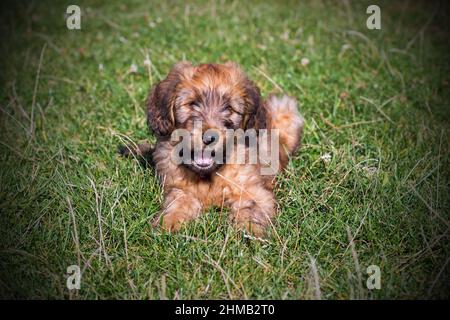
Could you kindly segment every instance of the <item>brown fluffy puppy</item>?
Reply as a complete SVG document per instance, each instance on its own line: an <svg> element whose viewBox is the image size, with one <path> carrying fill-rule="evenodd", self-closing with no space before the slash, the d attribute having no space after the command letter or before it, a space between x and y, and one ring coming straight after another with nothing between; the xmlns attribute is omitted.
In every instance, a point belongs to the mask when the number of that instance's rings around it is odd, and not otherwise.
<svg viewBox="0 0 450 320"><path fill-rule="evenodd" d="M257 236L263 236L266 228L276 213L275 198L273 193L274 179L277 173L286 166L290 155L296 151L300 143L303 125L303 120L298 112L295 100L287 96L278 97L270 96L266 101L262 100L259 89L246 76L239 66L233 63L219 64L203 64L194 66L186 61L176 64L165 79L152 88L147 101L148 121L149 127L157 135L157 145L151 149L146 145L139 145L136 149L128 148L125 152L141 155L147 150L151 150L153 163L164 187L164 203L161 211L154 220L154 225L161 225L163 229L171 231L179 230L182 225L197 217L210 206L229 207L229 219L239 228L245 229ZM226 146L226 129L279 129L279 168L270 174L261 175L261 168L266 165L258 158L257 163L237 164L233 161L237 156L237 151L224 150L228 160L224 165L208 157L194 159L190 164L179 164L171 158L178 142L171 139L172 131L181 128L189 131L193 141L199 142L203 149L211 146L211 139L204 136L207 130L216 132L213 152ZM194 121L201 121L201 127L194 127ZM246 147L239 152L248 153L250 148Z"/></svg>

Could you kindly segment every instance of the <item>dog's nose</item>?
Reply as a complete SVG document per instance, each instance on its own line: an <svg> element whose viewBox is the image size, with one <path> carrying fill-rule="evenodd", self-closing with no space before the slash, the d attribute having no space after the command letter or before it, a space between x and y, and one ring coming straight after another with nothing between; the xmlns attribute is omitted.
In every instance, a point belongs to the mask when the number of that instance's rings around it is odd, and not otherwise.
<svg viewBox="0 0 450 320"><path fill-rule="evenodd" d="M217 137L216 136L218 135L212 132L208 132L203 135L203 139L202 139L204 144L207 145L208 145L215 141Z"/></svg>

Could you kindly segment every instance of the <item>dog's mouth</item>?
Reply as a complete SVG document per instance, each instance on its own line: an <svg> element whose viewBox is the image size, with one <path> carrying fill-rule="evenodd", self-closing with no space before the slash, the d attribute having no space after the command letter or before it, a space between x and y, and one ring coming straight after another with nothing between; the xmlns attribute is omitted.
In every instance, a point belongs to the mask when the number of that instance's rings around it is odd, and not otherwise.
<svg viewBox="0 0 450 320"><path fill-rule="evenodd" d="M213 157L207 157L201 156L193 160L193 165L200 170L208 170L212 168L215 162L214 161L212 158Z"/></svg>
<svg viewBox="0 0 450 320"><path fill-rule="evenodd" d="M199 175L199 176L204 177L208 176L214 171L221 166L217 163L214 158L214 151L213 153L208 155L204 152L201 152L201 153L195 156L192 153L192 157L190 163L185 165L191 170Z"/></svg>

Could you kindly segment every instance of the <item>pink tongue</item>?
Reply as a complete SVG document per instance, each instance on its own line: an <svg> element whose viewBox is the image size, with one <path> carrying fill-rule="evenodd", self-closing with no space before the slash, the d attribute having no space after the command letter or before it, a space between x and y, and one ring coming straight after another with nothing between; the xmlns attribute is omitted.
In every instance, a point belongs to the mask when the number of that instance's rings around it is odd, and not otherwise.
<svg viewBox="0 0 450 320"><path fill-rule="evenodd" d="M207 167L211 165L212 163L212 158L206 158L203 154L196 159L195 158L195 163L199 166L203 167Z"/></svg>

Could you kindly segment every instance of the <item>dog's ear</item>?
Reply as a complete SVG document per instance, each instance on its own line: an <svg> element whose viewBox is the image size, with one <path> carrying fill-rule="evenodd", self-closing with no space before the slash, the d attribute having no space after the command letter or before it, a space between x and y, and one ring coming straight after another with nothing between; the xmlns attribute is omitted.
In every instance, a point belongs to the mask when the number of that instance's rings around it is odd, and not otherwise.
<svg viewBox="0 0 450 320"><path fill-rule="evenodd" d="M166 78L153 87L147 99L147 120L149 127L156 135L161 137L170 135L175 128L174 107L176 98L175 91L177 86L181 81L184 78L192 76L193 65L188 62L178 62L172 69Z"/></svg>
<svg viewBox="0 0 450 320"><path fill-rule="evenodd" d="M260 91L256 85L250 80L246 80L244 87L246 99L248 106L249 106L248 113L245 114L243 122L245 130L252 128L257 130L260 129L265 129L267 126L267 111L265 105L262 100L261 96Z"/></svg>

